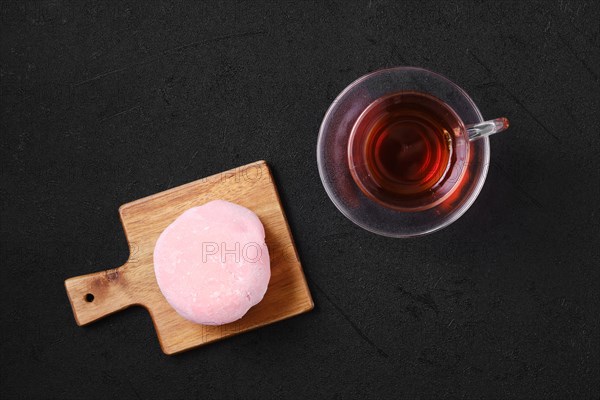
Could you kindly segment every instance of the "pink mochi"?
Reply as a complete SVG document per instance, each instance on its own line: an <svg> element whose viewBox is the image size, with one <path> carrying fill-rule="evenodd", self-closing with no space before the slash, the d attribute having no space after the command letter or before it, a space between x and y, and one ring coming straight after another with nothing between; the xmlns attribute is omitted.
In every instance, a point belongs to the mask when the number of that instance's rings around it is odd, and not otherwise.
<svg viewBox="0 0 600 400"><path fill-rule="evenodd" d="M264 227L256 214L244 207L222 200L217 200L187 210L165 229L158 239L154 251L154 269L159 288L170 305L183 317L195 323L206 325L220 325L236 321L246 314L248 310L263 299L270 279L270 259L266 244Z"/></svg>

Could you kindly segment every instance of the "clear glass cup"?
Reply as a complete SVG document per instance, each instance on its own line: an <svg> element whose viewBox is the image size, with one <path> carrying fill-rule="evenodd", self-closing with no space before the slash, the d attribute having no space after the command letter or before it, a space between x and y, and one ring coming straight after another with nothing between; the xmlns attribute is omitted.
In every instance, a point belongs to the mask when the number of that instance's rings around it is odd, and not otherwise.
<svg viewBox="0 0 600 400"><path fill-rule="evenodd" d="M488 169L490 156L489 135L505 130L509 123L504 117L485 122L478 109L466 92L445 77L424 69L412 67L398 67L373 72L360 78L348 86L334 101L325 115L319 134L317 149L317 158L320 176L328 195L339 210L349 219L366 230L385 236L398 237L410 237L430 233L447 226L460 217L472 204L482 188ZM444 113L449 121L453 121L452 129L448 129L458 167L450 171L451 175L439 183L427 199L420 198L411 203L404 198L394 198L393 194L386 193L375 179L364 157L365 144L369 139L364 128L370 111L385 101L399 101L417 95L428 100L439 113Z"/></svg>

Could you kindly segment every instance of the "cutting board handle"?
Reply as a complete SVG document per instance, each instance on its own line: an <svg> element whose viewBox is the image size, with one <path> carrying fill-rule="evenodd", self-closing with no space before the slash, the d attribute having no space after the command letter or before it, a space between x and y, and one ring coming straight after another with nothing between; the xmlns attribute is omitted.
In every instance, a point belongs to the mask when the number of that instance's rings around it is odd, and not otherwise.
<svg viewBox="0 0 600 400"><path fill-rule="evenodd" d="M71 278L65 281L65 286L73 311L77 324L81 326L85 325L111 314L124 309L136 303L132 297L132 292L129 288L130 286L127 281L127 263L123 267Z"/></svg>

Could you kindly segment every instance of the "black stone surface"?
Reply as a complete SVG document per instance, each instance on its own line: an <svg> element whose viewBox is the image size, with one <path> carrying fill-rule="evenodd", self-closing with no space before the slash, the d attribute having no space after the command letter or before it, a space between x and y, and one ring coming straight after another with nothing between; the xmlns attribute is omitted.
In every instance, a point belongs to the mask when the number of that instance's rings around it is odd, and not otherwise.
<svg viewBox="0 0 600 400"><path fill-rule="evenodd" d="M469 2L456 1L273 3L92 2L23 0L1 2L1 242L0 397L82 399L133 398L180 398L339 397L429 399L455 398L598 399L600 395L599 273L599 121L600 3L568 0ZM76 327L63 285L63 279L120 265L129 256L116 209L123 203L258 159L267 159L274 172L316 305L314 312L174 357L162 355L148 313L135 307L84 328ZM487 118L506 116L512 121L510 131L492 139L492 164L486 185L474 206L456 223L439 233L412 240L394 240L367 233L344 218L329 200L318 178L315 151L319 123L332 100L348 83L371 70L398 65L418 65L445 74L469 92Z"/></svg>

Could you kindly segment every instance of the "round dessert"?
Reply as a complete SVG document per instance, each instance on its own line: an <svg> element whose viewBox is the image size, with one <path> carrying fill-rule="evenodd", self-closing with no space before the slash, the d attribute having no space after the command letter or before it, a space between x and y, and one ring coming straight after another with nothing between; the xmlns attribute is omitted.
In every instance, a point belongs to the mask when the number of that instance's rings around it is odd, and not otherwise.
<svg viewBox="0 0 600 400"><path fill-rule="evenodd" d="M264 227L256 214L244 207L222 200L217 200L187 210L165 229L158 239L154 251L154 268L159 288L170 305L183 317L193 322L205 325L220 325L236 321L246 314L249 309L261 301L266 291L270 277L270 259L265 240Z"/></svg>

